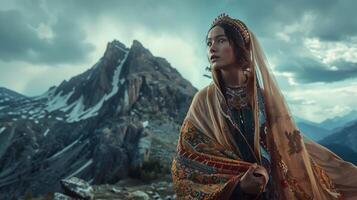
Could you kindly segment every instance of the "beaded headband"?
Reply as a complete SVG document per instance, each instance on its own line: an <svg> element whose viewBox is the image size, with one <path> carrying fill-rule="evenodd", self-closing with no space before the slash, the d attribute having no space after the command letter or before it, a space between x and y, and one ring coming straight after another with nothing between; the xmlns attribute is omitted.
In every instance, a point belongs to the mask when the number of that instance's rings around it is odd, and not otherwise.
<svg viewBox="0 0 357 200"><path fill-rule="evenodd" d="M227 14L223 13L222 13L214 20L211 26L212 27L218 24L222 23L227 24L231 26L239 33L241 37L244 42L244 46L249 47L250 38L249 36L249 32L247 26L241 21L237 19L234 19L228 16Z"/></svg>

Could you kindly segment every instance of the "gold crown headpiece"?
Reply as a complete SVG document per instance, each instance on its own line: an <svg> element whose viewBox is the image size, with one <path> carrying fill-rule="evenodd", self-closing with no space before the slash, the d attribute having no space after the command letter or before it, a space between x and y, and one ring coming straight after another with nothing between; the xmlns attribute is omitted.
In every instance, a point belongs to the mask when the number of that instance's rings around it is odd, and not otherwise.
<svg viewBox="0 0 357 200"><path fill-rule="evenodd" d="M241 36L246 46L249 46L250 38L248 29L246 25L241 21L237 19L234 19L228 16L227 14L223 13L222 13L214 20L211 26L212 27L220 23L224 23L229 25L233 27Z"/></svg>

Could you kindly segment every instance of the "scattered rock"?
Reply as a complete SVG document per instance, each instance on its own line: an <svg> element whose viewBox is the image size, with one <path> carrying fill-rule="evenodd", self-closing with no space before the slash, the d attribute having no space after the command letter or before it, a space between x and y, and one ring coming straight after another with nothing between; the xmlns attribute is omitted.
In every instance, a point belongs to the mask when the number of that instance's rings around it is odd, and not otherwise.
<svg viewBox="0 0 357 200"><path fill-rule="evenodd" d="M156 192L153 196L154 199L157 200L161 200L161 196Z"/></svg>
<svg viewBox="0 0 357 200"><path fill-rule="evenodd" d="M60 193L54 193L54 200L74 200L74 199L64 194Z"/></svg>
<svg viewBox="0 0 357 200"><path fill-rule="evenodd" d="M131 196L137 200L148 200L150 199L148 194L142 191L136 191L132 193L131 192Z"/></svg>
<svg viewBox="0 0 357 200"><path fill-rule="evenodd" d="M87 182L81 179L74 177L72 177L68 179L64 179L60 181L62 187L67 195L71 196L75 198L79 198L87 200L92 200L94 196L92 186Z"/></svg>
<svg viewBox="0 0 357 200"><path fill-rule="evenodd" d="M174 199L170 196L166 196L164 200L172 200Z"/></svg>
<svg viewBox="0 0 357 200"><path fill-rule="evenodd" d="M115 193L121 193L123 191L120 189L116 189L118 188L113 187L111 191Z"/></svg>

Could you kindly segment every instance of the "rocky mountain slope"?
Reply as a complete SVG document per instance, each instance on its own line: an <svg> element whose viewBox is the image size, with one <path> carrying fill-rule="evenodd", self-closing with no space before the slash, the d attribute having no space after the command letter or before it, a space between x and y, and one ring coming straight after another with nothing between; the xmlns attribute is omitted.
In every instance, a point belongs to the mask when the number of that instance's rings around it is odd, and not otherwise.
<svg viewBox="0 0 357 200"><path fill-rule="evenodd" d="M52 87L43 95L35 97L27 97L4 88L0 88L0 199L16 198L25 194L38 195L60 190L60 179L74 177L81 178L91 184L100 184L115 183L122 179L132 176L140 176L149 177L142 168L146 163L153 163L161 169L160 173L169 167L172 155L175 150L179 129L193 96L197 90L174 69L165 59L153 56L140 42L134 40L130 48L118 41L109 42L103 57L91 68L67 81L63 81L60 85Z"/></svg>

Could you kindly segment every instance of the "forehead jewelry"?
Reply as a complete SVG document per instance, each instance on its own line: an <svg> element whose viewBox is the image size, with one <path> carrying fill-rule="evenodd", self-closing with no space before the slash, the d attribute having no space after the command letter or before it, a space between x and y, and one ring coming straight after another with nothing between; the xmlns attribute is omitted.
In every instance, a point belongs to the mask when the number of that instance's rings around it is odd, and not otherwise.
<svg viewBox="0 0 357 200"><path fill-rule="evenodd" d="M216 18L214 20L211 26L212 27L220 23L224 23L234 27L235 30L239 32L246 46L247 44L248 46L250 39L249 32L247 26L241 21L237 19L234 19L228 16L227 14L223 13Z"/></svg>

